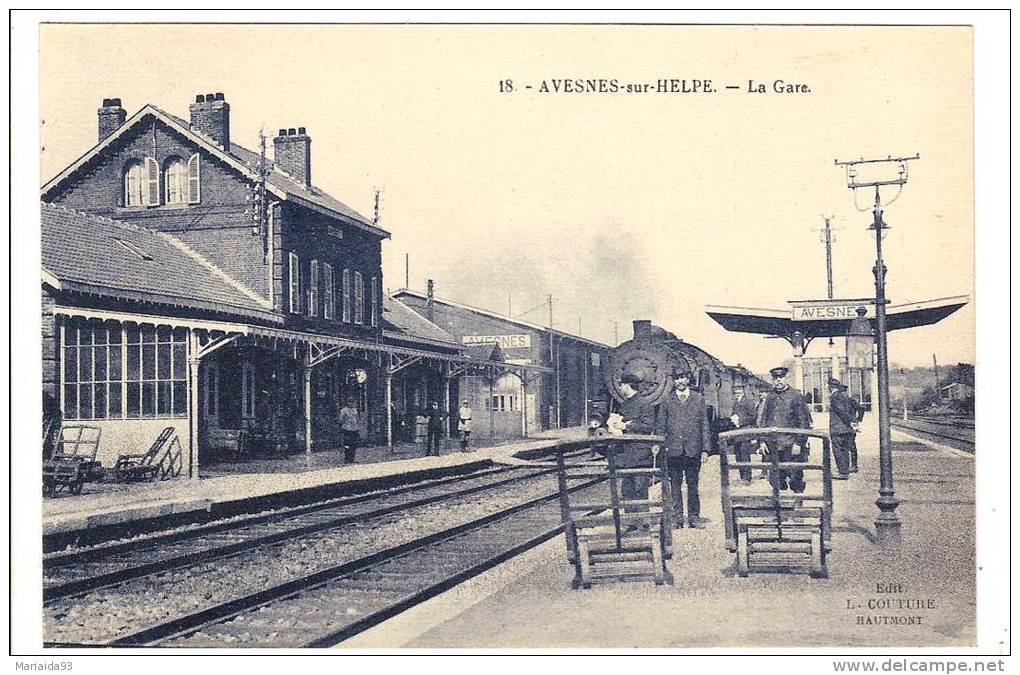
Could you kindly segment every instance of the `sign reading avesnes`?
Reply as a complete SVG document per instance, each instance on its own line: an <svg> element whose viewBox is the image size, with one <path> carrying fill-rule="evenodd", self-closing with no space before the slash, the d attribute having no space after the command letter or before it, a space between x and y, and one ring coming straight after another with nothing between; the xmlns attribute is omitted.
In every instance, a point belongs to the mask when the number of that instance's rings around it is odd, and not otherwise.
<svg viewBox="0 0 1020 675"><path fill-rule="evenodd" d="M874 305L867 301L855 300L857 301L835 301L799 302L792 307L792 319L796 321L827 320L849 320L857 317L857 309L863 307L866 311L865 318L875 318Z"/></svg>
<svg viewBox="0 0 1020 675"><path fill-rule="evenodd" d="M514 334L510 335L466 335L462 337L463 344L498 343L501 349L520 348L531 348L531 336L528 334Z"/></svg>

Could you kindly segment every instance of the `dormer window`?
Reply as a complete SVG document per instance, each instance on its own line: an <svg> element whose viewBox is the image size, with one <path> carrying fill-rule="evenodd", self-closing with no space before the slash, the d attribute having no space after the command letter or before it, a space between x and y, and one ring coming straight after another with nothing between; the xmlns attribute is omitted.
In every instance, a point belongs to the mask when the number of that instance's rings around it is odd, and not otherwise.
<svg viewBox="0 0 1020 675"><path fill-rule="evenodd" d="M125 170L124 181L124 206L143 206L146 202L146 193L147 185L145 167L142 161L137 160L130 163Z"/></svg>
<svg viewBox="0 0 1020 675"><path fill-rule="evenodd" d="M167 162L164 172L165 198L165 204L185 204L187 200L188 176L187 166L184 160L180 158L173 158Z"/></svg>

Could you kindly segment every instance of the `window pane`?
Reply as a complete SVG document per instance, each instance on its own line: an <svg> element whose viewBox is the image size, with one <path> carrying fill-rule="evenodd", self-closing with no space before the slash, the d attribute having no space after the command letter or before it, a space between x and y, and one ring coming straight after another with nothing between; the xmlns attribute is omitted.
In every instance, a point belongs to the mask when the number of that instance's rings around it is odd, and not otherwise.
<svg viewBox="0 0 1020 675"><path fill-rule="evenodd" d="M64 386L64 417L71 419L78 419L77 400L77 385L73 384L69 384Z"/></svg>
<svg viewBox="0 0 1020 675"><path fill-rule="evenodd" d="M139 359L140 355L139 348L136 343L135 345L128 345L127 352L127 379L137 381L140 373L139 366Z"/></svg>
<svg viewBox="0 0 1020 675"><path fill-rule="evenodd" d="M141 337L143 343L153 343L156 341L156 337L155 330L153 326L145 326L141 328Z"/></svg>
<svg viewBox="0 0 1020 675"><path fill-rule="evenodd" d="M159 326L157 330L157 338L159 342L170 342L171 330L169 326Z"/></svg>
<svg viewBox="0 0 1020 675"><path fill-rule="evenodd" d="M93 343L92 335L92 328L90 324L87 324L81 327L79 335L79 344L85 345Z"/></svg>
<svg viewBox="0 0 1020 675"><path fill-rule="evenodd" d="M109 359L108 370L110 381L119 381L122 375L121 366L121 345L114 345L110 347L108 355Z"/></svg>
<svg viewBox="0 0 1020 675"><path fill-rule="evenodd" d="M107 361L108 347L102 346L97 346L95 349L95 381L100 382L107 380Z"/></svg>
<svg viewBox="0 0 1020 675"><path fill-rule="evenodd" d="M77 382L77 347L66 347L63 354L64 362L64 377L66 382Z"/></svg>
<svg viewBox="0 0 1020 675"><path fill-rule="evenodd" d="M111 325L108 330L108 339L110 344L121 344L122 331L120 325Z"/></svg>
<svg viewBox="0 0 1020 675"><path fill-rule="evenodd" d="M135 325L129 325L127 328L127 339L128 343L133 343L137 344L140 340L139 326Z"/></svg>
<svg viewBox="0 0 1020 675"><path fill-rule="evenodd" d="M173 379L186 379L186 346L182 344L175 344L173 347Z"/></svg>
<svg viewBox="0 0 1020 675"><path fill-rule="evenodd" d="M102 419L106 417L107 383L99 383L94 386L94 400L95 418Z"/></svg>
<svg viewBox="0 0 1020 675"><path fill-rule="evenodd" d="M142 380L150 380L155 378L155 344L143 344L142 349Z"/></svg>
<svg viewBox="0 0 1020 675"><path fill-rule="evenodd" d="M84 347L79 349L79 366L80 382L89 382L93 381L92 370L92 363L93 347Z"/></svg>
<svg viewBox="0 0 1020 675"><path fill-rule="evenodd" d="M187 412L187 401L186 382L175 382L173 385L173 414L178 415L185 415Z"/></svg>
<svg viewBox="0 0 1020 675"><path fill-rule="evenodd" d="M144 382L142 385L142 417L152 417L155 412L155 384L151 382Z"/></svg>
<svg viewBox="0 0 1020 675"><path fill-rule="evenodd" d="M78 340L78 328L76 324L72 323L65 327L64 334L64 341L66 345L76 345Z"/></svg>
<svg viewBox="0 0 1020 675"><path fill-rule="evenodd" d="M108 399L109 409L109 417L114 418L118 418L122 416L121 404L122 386L119 382L114 382L109 385L109 395Z"/></svg>
<svg viewBox="0 0 1020 675"><path fill-rule="evenodd" d="M138 418L140 415L140 384L136 382L127 384L127 417L132 418Z"/></svg>
<svg viewBox="0 0 1020 675"><path fill-rule="evenodd" d="M92 385L88 384L79 384L79 417L82 419L92 419Z"/></svg>
<svg viewBox="0 0 1020 675"><path fill-rule="evenodd" d="M158 378L162 380L170 378L170 344L159 344L158 347L157 357L158 363Z"/></svg>
<svg viewBox="0 0 1020 675"><path fill-rule="evenodd" d="M157 410L160 416L166 416L170 414L171 406L171 386L169 382L159 382L158 385Z"/></svg>

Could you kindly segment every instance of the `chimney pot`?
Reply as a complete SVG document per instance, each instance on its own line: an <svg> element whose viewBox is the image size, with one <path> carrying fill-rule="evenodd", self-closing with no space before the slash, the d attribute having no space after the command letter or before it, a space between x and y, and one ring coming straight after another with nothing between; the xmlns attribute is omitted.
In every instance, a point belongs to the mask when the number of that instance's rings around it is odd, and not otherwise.
<svg viewBox="0 0 1020 675"><path fill-rule="evenodd" d="M311 165L310 148L311 140L306 134L306 129L302 126L300 130L293 128L280 129L279 134L274 140L274 162L280 169L299 180L306 186L311 186Z"/></svg>
<svg viewBox="0 0 1020 675"><path fill-rule="evenodd" d="M651 333L651 320L633 320L633 328L634 338L637 339L649 337Z"/></svg>
<svg viewBox="0 0 1020 675"><path fill-rule="evenodd" d="M220 93L218 100L215 94L209 93L196 95L195 103L191 104L190 109L191 118L190 125L192 129L214 140L217 145L229 151L230 147L229 111L230 107Z"/></svg>
<svg viewBox="0 0 1020 675"><path fill-rule="evenodd" d="M119 98L103 98L102 105L98 110L98 140L102 141L116 131L126 120L126 113L123 109Z"/></svg>
<svg viewBox="0 0 1020 675"><path fill-rule="evenodd" d="M221 92L217 92L215 95L215 100L224 100L224 94Z"/></svg>

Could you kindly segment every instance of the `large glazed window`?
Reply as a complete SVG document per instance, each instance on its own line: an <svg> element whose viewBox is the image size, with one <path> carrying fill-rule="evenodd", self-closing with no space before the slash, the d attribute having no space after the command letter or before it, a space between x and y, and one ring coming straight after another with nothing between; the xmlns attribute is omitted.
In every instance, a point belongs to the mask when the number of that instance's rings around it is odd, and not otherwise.
<svg viewBox="0 0 1020 675"><path fill-rule="evenodd" d="M146 198L147 182L145 165L142 161L137 160L128 164L125 170L124 177L124 206L142 206L146 204Z"/></svg>

